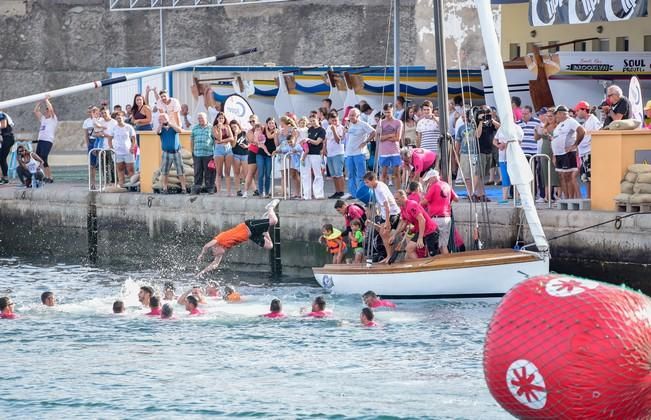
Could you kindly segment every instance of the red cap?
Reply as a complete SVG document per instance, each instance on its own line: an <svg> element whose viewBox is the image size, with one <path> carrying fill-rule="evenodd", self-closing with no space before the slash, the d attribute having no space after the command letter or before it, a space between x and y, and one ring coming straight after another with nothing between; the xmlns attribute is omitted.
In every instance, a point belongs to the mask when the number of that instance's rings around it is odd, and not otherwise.
<svg viewBox="0 0 651 420"><path fill-rule="evenodd" d="M575 106L574 110L577 111L580 109L583 109L590 110L590 106L588 102L584 101L581 101Z"/></svg>

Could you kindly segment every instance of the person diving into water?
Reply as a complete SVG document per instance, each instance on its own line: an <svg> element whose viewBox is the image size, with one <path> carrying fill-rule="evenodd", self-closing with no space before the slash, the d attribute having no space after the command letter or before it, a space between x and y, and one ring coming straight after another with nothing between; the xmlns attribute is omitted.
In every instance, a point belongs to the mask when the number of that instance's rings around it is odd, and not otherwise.
<svg viewBox="0 0 651 420"><path fill-rule="evenodd" d="M277 198L266 205L266 219L248 219L232 228L220 233L203 246L202 250L197 259L198 263L201 261L205 253L211 250L215 259L196 276L200 276L217 268L227 250L235 246L250 240L267 250L271 250L274 246L268 231L269 228L277 224L278 220L274 210L279 202Z"/></svg>

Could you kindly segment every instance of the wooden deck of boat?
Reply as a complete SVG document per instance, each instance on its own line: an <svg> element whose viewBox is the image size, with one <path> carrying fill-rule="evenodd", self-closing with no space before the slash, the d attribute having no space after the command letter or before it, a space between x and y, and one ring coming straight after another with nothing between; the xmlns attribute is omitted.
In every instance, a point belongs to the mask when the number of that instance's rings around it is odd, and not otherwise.
<svg viewBox="0 0 651 420"><path fill-rule="evenodd" d="M528 253L511 249L490 249L488 250L471 251L434 256L436 257L413 260L403 260L390 265L374 263L369 269L365 263L359 264L328 264L322 267L313 268L314 274L327 274L331 273L344 274L369 273L395 273L429 271L507 264L535 261L539 259L535 254Z"/></svg>

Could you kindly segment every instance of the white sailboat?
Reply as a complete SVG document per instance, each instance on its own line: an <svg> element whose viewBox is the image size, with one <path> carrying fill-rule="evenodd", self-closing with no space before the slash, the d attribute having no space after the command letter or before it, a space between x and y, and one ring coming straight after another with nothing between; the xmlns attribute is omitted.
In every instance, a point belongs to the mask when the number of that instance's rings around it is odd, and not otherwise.
<svg viewBox="0 0 651 420"><path fill-rule="evenodd" d="M313 269L316 281L325 289L338 294L359 294L371 289L381 296L397 299L404 298L460 298L499 297L525 278L549 273L549 247L536 210L530 186L533 176L517 137L522 134L517 129L512 115L510 98L489 0L476 0L488 63L495 91L495 100L505 136L510 139L507 148L508 172L512 182L520 194L522 205L537 251L505 249L493 249L441 255L430 258L397 262L391 265L378 264L327 265Z"/></svg>

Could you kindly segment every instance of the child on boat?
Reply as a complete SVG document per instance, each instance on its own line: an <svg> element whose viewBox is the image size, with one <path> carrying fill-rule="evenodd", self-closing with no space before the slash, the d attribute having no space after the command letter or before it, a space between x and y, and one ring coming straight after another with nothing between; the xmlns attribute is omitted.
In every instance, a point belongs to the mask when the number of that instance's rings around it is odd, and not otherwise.
<svg viewBox="0 0 651 420"><path fill-rule="evenodd" d="M362 223L360 219L355 219L350 223L351 233L351 248L353 249L354 257L354 263L362 263L364 256L364 234L362 230Z"/></svg>
<svg viewBox="0 0 651 420"><path fill-rule="evenodd" d="M332 264L341 264L343 261L346 248L341 231L333 227L332 224L325 224L322 228L322 235L319 241L326 245L327 250L332 256Z"/></svg>

